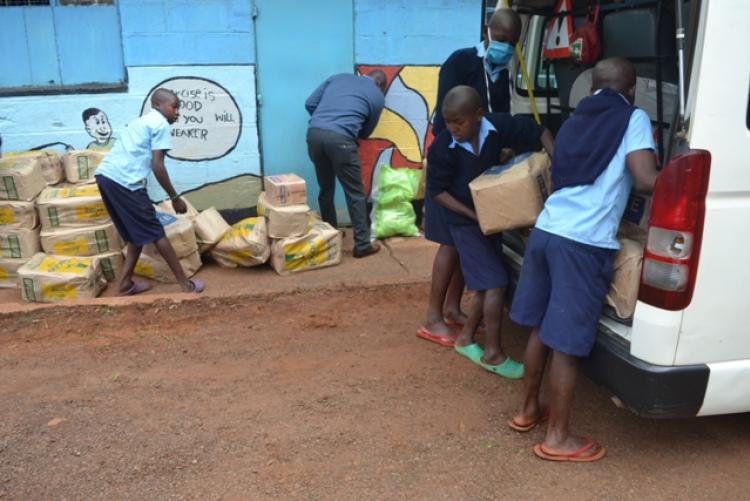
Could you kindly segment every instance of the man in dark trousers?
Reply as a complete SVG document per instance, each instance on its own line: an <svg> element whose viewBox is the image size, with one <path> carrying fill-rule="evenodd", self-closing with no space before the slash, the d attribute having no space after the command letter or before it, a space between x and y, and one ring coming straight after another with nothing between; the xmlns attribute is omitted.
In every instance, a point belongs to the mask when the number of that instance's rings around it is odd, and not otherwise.
<svg viewBox="0 0 750 501"><path fill-rule="evenodd" d="M354 233L354 245L353 256L358 259L380 251L380 244L370 242L370 230L367 213L366 198L362 181L357 139L368 137L375 128L385 103L386 76L381 70L375 70L366 75L338 74L329 78L318 87L306 101L305 106L311 117L307 134L308 153L314 165L320 190L318 198L322 219L334 227L338 227L334 201L336 177L342 184Z"/></svg>

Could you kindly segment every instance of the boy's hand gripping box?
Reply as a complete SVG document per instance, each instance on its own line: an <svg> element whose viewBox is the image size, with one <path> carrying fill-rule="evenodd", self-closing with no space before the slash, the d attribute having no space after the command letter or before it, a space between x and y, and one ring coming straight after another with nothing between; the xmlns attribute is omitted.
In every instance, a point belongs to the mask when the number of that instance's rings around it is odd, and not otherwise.
<svg viewBox="0 0 750 501"><path fill-rule="evenodd" d="M294 174L284 174L282 175L266 176L264 179L264 187L268 203L279 206L288 205L307 204L306 182L302 178Z"/></svg>
<svg viewBox="0 0 750 501"><path fill-rule="evenodd" d="M482 232L486 234L498 233L506 230L533 226L544 205L545 200L551 191L550 159L546 153L536 153L520 155L505 164L491 168L472 181L469 185Z"/></svg>

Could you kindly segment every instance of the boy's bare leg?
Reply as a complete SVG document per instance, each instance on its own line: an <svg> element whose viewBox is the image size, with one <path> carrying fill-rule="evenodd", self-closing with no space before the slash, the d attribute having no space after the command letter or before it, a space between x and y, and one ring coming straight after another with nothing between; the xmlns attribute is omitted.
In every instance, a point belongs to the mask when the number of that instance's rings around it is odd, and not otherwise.
<svg viewBox="0 0 750 501"><path fill-rule="evenodd" d="M166 235L154 243L158 251L164 259L184 292L193 292L193 286L192 284L185 274L182 268L171 244Z"/></svg>
<svg viewBox="0 0 750 501"><path fill-rule="evenodd" d="M581 359L554 350L550 367L550 413L546 436L543 443L545 448L556 453L572 453L587 443L587 439L570 435L569 428L569 422L575 386L580 367Z"/></svg>
<svg viewBox="0 0 750 501"><path fill-rule="evenodd" d="M455 247L441 244L435 256L433 265L431 285L426 320L425 319L424 327L435 335L447 337L453 335L453 330L445 324L443 313L443 306L452 276L452 270L458 267L458 255Z"/></svg>
<svg viewBox="0 0 750 501"><path fill-rule="evenodd" d="M524 359L524 397L521 412L513 418L515 423L522 426L538 421L542 414L543 410L540 404L539 396L545 367L550 349L539 340L539 327L532 330L526 349Z"/></svg>
<svg viewBox="0 0 750 501"><path fill-rule="evenodd" d="M482 362L491 365L498 365L505 361L506 357L502 349L500 340L501 336L501 325L505 292L505 287L502 288L490 289L485 292L485 295L483 308L486 337Z"/></svg>
<svg viewBox="0 0 750 501"><path fill-rule="evenodd" d="M132 279L135 267L142 250L142 246L137 246L132 243L128 242L127 249L122 271L118 283L119 291L121 294L130 290L133 285L133 281Z"/></svg>
<svg viewBox="0 0 750 501"><path fill-rule="evenodd" d="M465 346L474 343L474 336L483 316L483 308L485 300L485 291L476 291L472 300L468 317L461 332L455 341L455 345L460 346Z"/></svg>
<svg viewBox="0 0 750 501"><path fill-rule="evenodd" d="M465 285L464 279L457 258L445 297L443 309L444 318L450 322L464 325L468 318L461 309L461 301Z"/></svg>

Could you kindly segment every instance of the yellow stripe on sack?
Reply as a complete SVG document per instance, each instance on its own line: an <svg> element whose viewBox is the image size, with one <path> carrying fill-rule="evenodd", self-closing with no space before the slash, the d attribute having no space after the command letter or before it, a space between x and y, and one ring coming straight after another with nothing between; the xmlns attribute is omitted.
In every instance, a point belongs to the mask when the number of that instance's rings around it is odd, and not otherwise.
<svg viewBox="0 0 750 501"><path fill-rule="evenodd" d="M155 275L154 271L153 266L144 263L139 260L136 264L134 271L135 274L148 278L153 278Z"/></svg>
<svg viewBox="0 0 750 501"><path fill-rule="evenodd" d="M327 255L326 250L326 241L319 238L316 238L311 241L305 241L288 244L284 246L285 256L284 268L289 271L298 270L319 265L325 263Z"/></svg>
<svg viewBox="0 0 750 501"><path fill-rule="evenodd" d="M17 222L14 212L12 208L0 208L0 224L11 224Z"/></svg>
<svg viewBox="0 0 750 501"><path fill-rule="evenodd" d="M91 253L86 239L77 239L79 240L63 241L53 244L53 253L59 255L74 256L87 255Z"/></svg>
<svg viewBox="0 0 750 501"><path fill-rule="evenodd" d="M103 203L99 202L93 204L75 208L75 213L77 218L82 220L86 220L99 219L108 217L108 213Z"/></svg>
<svg viewBox="0 0 750 501"><path fill-rule="evenodd" d="M83 275L92 264L92 260L89 258L73 258L57 259L53 257L46 257L37 265L36 269L43 272L62 273L70 273L79 275Z"/></svg>
<svg viewBox="0 0 750 501"><path fill-rule="evenodd" d="M49 299L73 299L77 297L77 290L75 285L70 284L42 283L41 290L41 297Z"/></svg>
<svg viewBox="0 0 750 501"><path fill-rule="evenodd" d="M9 278L10 274L9 270L6 269L2 267L0 267L0 279L5 279Z"/></svg>
<svg viewBox="0 0 750 501"><path fill-rule="evenodd" d="M68 188L61 188L57 189L52 192L52 198L67 198L90 197L100 197L100 193L97 184L90 184L90 185Z"/></svg>

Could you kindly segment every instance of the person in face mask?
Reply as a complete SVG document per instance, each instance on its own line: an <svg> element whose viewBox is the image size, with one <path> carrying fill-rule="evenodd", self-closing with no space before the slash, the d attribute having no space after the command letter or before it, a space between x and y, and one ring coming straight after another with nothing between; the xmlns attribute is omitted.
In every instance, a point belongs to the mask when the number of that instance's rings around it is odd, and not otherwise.
<svg viewBox="0 0 750 501"><path fill-rule="evenodd" d="M480 97L482 109L497 113L510 113L510 79L508 66L521 33L522 23L518 14L513 9L498 9L491 17L487 26L483 27L483 39L477 46L460 49L452 53L440 68L437 99L433 122L433 132L436 136L446 128L442 110L443 100L450 90L459 85L466 85L476 90ZM458 263L458 255L444 219L443 208L426 196L424 232L427 239L440 244L433 266L432 282L426 316L424 321L417 331L417 336L444 346L452 346L456 335L456 329L466 321L466 317L459 307L464 287L464 281Z"/></svg>

